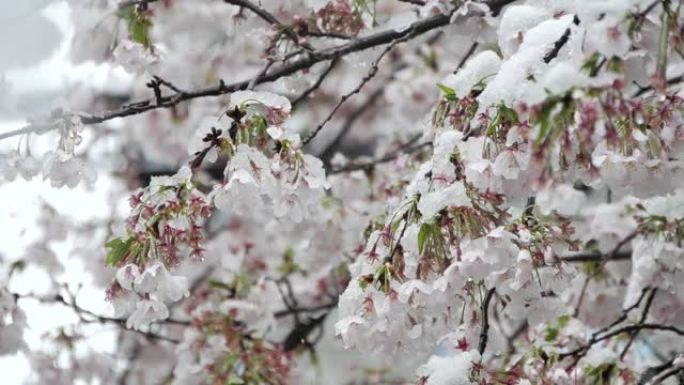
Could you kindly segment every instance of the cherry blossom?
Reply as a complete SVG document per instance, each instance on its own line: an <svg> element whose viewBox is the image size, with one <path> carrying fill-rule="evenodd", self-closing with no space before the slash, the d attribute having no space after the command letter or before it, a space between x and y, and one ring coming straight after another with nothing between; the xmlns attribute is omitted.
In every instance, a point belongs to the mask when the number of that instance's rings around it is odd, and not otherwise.
<svg viewBox="0 0 684 385"><path fill-rule="evenodd" d="M41 203L35 226L28 226L0 262L0 355L21 354L34 368L29 383L236 384L397 384L450 385L643 384L674 383L682 378L684 325L684 163L684 94L682 90L684 10L673 1L517 1L375 0L68 1L74 38L64 43L74 63L92 62L125 75L126 84L72 85L51 115L25 117L26 126L0 134L10 144L0 152L0 188L36 179L65 194L100 186L109 212L83 219L85 207L68 212ZM73 319L34 339L32 327L34 305L61 307ZM24 290L31 274L47 274L47 292ZM97 334L106 329L109 345L100 349ZM90 303L93 297L104 299L100 310Z"/></svg>

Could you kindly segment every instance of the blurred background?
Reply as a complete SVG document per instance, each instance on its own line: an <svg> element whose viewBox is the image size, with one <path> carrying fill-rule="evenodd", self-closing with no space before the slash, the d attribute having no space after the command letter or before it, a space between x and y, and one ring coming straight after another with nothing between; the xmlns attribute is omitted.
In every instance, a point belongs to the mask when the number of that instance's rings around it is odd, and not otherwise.
<svg viewBox="0 0 684 385"><path fill-rule="evenodd" d="M73 66L69 59L69 43L74 33L69 6L65 1L40 0L0 1L0 108L0 134L26 126L28 120L48 115L56 108L65 108L68 91L84 86L98 90L113 97L130 86L130 77L122 70L103 64L85 63ZM106 195L114 182L104 172L93 186L80 185L74 189L53 188L48 181L37 178L27 181L20 178L10 183L0 183L0 199L1 203L0 228L2 232L0 247L0 265L5 257L15 257L26 252L26 247L33 242L40 232L34 231L42 206L47 204L60 212L68 212L83 220L108 217L110 211ZM29 315L29 330L26 335L29 348L41 345L43 335L62 325L78 322L76 315L67 308L58 305L46 306L27 300L22 303ZM23 293L43 293L50 290L51 278L45 270L29 266L21 278L13 280L11 291ZM29 364L22 354L0 357L0 371L3 385L23 384L30 374ZM84 287L79 299L84 307L104 312L108 305L99 289ZM111 350L114 345L115 330L105 330L92 343L100 349ZM74 277L85 277L83 266L75 258L62 274ZM19 137L0 141L0 152L11 151L21 145ZM40 151L43 144L39 139L31 143L32 150ZM70 250L75 246L65 241L57 249ZM89 279L79 279L88 285Z"/></svg>

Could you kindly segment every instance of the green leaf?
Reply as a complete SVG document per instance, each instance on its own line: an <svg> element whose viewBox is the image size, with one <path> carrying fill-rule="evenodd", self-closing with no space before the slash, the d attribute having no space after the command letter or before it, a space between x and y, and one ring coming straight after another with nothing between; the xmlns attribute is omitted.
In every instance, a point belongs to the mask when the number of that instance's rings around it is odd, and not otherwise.
<svg viewBox="0 0 684 385"><path fill-rule="evenodd" d="M27 263L23 260L15 260L11 265L9 271L9 275L11 276L14 272L18 272L20 273L25 270Z"/></svg>
<svg viewBox="0 0 684 385"><path fill-rule="evenodd" d="M331 196L324 196L321 201L321 203L322 207L329 210L334 208L334 206L336 202L335 198Z"/></svg>
<svg viewBox="0 0 684 385"><path fill-rule="evenodd" d="M127 23L129 34L129 38L133 41L148 47L150 45L149 34L152 24L150 20L145 17L145 15L140 12L133 6L125 8L119 12L119 16Z"/></svg>
<svg viewBox="0 0 684 385"><path fill-rule="evenodd" d="M291 248L287 248L283 255L283 260L281 264L278 269L283 275L288 276L299 271L300 271L300 267L294 260L294 250Z"/></svg>
<svg viewBox="0 0 684 385"><path fill-rule="evenodd" d="M447 100L452 101L458 100L456 95L455 90L441 83L437 83L437 86L443 91L445 95Z"/></svg>
<svg viewBox="0 0 684 385"><path fill-rule="evenodd" d="M600 60L601 56L598 52L594 52L590 58L585 61L581 68L586 72L592 76L595 76L598 70L599 58Z"/></svg>
<svg viewBox="0 0 684 385"><path fill-rule="evenodd" d="M320 362L319 358L314 349L310 349L309 351L310 355L310 359L312 366L317 368L320 366Z"/></svg>
<svg viewBox="0 0 684 385"><path fill-rule="evenodd" d="M605 363L595 367L590 365L584 367L585 378L586 384L593 385L598 385L609 384L611 377L617 374L617 368L614 364L610 363Z"/></svg>
<svg viewBox="0 0 684 385"><path fill-rule="evenodd" d="M221 281L213 279L208 280L208 286L213 289L220 289L230 291L234 290L232 289L234 288L230 285Z"/></svg>
<svg viewBox="0 0 684 385"><path fill-rule="evenodd" d="M11 268L13 270L19 271L20 272L24 270L26 266L26 262L23 260L17 260L12 263Z"/></svg>
<svg viewBox="0 0 684 385"><path fill-rule="evenodd" d="M554 327L551 327L547 329L545 337L545 341L547 342L551 342L555 341L559 334L559 329Z"/></svg>
<svg viewBox="0 0 684 385"><path fill-rule="evenodd" d="M622 59L616 56L613 56L608 60L607 65L608 70L613 71L611 72L621 73L623 69L623 63Z"/></svg>
<svg viewBox="0 0 684 385"><path fill-rule="evenodd" d="M432 231L432 227L430 224L424 223L421 227L418 234L418 246L419 254L422 255L427 239L428 241L429 236Z"/></svg>
<svg viewBox="0 0 684 385"><path fill-rule="evenodd" d="M513 109L501 103L498 107L498 112L502 115L502 119L506 122L513 124L518 124L519 122L519 118L517 112Z"/></svg>
<svg viewBox="0 0 684 385"><path fill-rule="evenodd" d="M120 238L116 238L111 240L104 245L109 250L107 254L106 261L106 265L110 267L114 267L118 265L124 259L132 245L134 241L134 237L129 237L125 242Z"/></svg>

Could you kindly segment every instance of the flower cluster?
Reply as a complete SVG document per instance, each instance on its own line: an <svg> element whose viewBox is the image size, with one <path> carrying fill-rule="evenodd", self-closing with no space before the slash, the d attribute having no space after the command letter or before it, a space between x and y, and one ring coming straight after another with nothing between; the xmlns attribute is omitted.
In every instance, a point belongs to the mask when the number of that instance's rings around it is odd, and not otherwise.
<svg viewBox="0 0 684 385"><path fill-rule="evenodd" d="M196 309L197 316L193 321L192 327L185 331L183 341L176 349L181 358L174 371L174 384L197 383L196 379L199 372L205 373L211 383L224 383L231 382L252 385L262 384L265 380L273 384L283 385L288 383L292 362L292 354L283 351L281 347L253 334L254 323L247 323L241 320L255 321L254 314L259 311L245 302L235 300L227 301L220 305L220 310Z"/></svg>
<svg viewBox="0 0 684 385"><path fill-rule="evenodd" d="M224 173L224 184L215 187L212 195L215 206L225 212L240 215L247 215L259 210L271 213L278 218L288 218L294 222L300 222L319 207L328 185L322 163L317 157L302 153L298 135L287 131L282 125L292 109L289 100L281 96L264 92L242 91L231 94L231 104L225 116L232 122L212 128L211 132L205 135L199 130L188 150L195 158L191 164L198 167L204 160L215 161L221 153L229 158Z"/></svg>
<svg viewBox="0 0 684 385"><path fill-rule="evenodd" d="M480 193L459 170L464 170L463 162L450 151L441 151L445 143L460 135L445 135L439 138L434 155L407 189L408 195L385 224L370 234L367 247L350 268L354 279L340 299L342 318L336 327L345 344L367 350L381 349L386 352L427 350L445 334L463 324L468 326L465 338L470 343L476 342L479 331L478 319L483 316L479 309L483 291L492 288L508 302L505 313L513 319L526 319L532 326L563 314L560 294L568 288L575 269L557 259L564 251L577 249L577 240L572 238L573 228L564 218L555 214L532 218L532 206L513 217L514 208L506 207L502 196L490 192ZM459 317L451 313L454 308L464 309Z"/></svg>
<svg viewBox="0 0 684 385"><path fill-rule="evenodd" d="M119 267L115 280L107 290L108 299L113 303L117 315L127 314L134 306L135 311L129 316L127 326L138 328L153 321L167 318L169 314L164 301L176 302L188 293L187 281L186 277L170 275L169 270L187 259L198 261L203 259L203 238L202 221L210 215L211 209L202 194L192 185L190 168L185 167L172 177L157 177L152 179L148 188L133 195L129 200L132 211L127 221L127 235L109 241L106 246L109 250L106 261L110 266Z"/></svg>
<svg viewBox="0 0 684 385"><path fill-rule="evenodd" d="M316 12L316 25L321 31L329 33L338 34L344 36L356 36L364 27L361 11L358 5L355 10L348 0L331 0L323 7ZM363 1L353 3L364 3Z"/></svg>
<svg viewBox="0 0 684 385"><path fill-rule="evenodd" d="M51 127L56 129L59 135L57 149L46 152L40 158L32 155L29 148L28 137L26 139L27 150L23 153L17 150L9 152L0 158L0 176L4 181L11 182L19 176L26 180L30 180L42 173L44 180L49 180L52 187L61 187L65 186L73 188L83 181L90 185L97 179L94 170L84 160L75 154L75 149L82 141L81 133L83 129L83 125L79 116L70 114L63 114Z"/></svg>
<svg viewBox="0 0 684 385"><path fill-rule="evenodd" d="M326 184L325 175L321 161L312 156L303 154L299 151L288 149L281 150L280 154L270 160L257 150L241 143L226 168L227 183L214 190L214 203L220 210L241 215L246 215L256 208L269 209L277 218L286 218L298 223L309 216L311 211L320 206Z"/></svg>
<svg viewBox="0 0 684 385"><path fill-rule="evenodd" d="M643 195L680 188L671 178L681 173L682 96L673 92L647 99L632 94L624 64L604 42L591 39L588 59L578 63L554 50L559 41L579 49L578 17L567 13L550 19L545 9L522 6L509 8L502 17L499 39L505 49L503 59L490 50L477 54L455 75L449 75L440 86L444 96L433 112L427 135L433 138L433 152L406 187L401 201L390 201L389 214L370 226L365 247L350 267L352 281L340 298L340 318L335 331L347 346L366 351L428 353L446 340L457 340L464 351L482 341L483 319L487 320L490 292L502 304L499 313L512 323L518 321L552 334L580 310L590 281L604 272L605 262L585 267L585 284L577 286L579 271L563 259L583 249L609 260L631 241L633 269L623 306L630 307L646 289L658 288L661 295L653 304L653 319L677 325L682 319L664 316L658 301L669 301L669 309L679 308L678 287L672 283L680 279L679 215L677 208L679 191L672 196L652 198L660 207L651 213L651 203L629 195L637 191ZM464 384L498 377L477 358L460 372ZM443 371L433 369L441 359L433 357L419 373L424 383L442 383ZM586 192L605 190L624 199L602 205ZM507 381L535 375L513 368L519 372L506 372ZM577 346L552 336L547 338L556 348ZM574 331L586 332L580 320L573 318ZM582 314L583 320L594 325L599 316ZM607 55L601 66L596 59ZM594 343L586 338L577 338L585 343ZM608 321L618 316L611 312Z"/></svg>

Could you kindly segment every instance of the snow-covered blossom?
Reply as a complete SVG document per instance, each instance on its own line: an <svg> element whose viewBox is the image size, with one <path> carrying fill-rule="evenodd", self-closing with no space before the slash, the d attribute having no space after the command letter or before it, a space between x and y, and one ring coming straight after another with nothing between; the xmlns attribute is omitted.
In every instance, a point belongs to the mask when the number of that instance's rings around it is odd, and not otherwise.
<svg viewBox="0 0 684 385"><path fill-rule="evenodd" d="M479 364L480 358L480 354L476 351L472 351L465 352L451 356L432 356L426 364L417 369L417 375L423 379L421 383L427 385L469 385L478 383L473 381L471 373L474 367Z"/></svg>
<svg viewBox="0 0 684 385"><path fill-rule="evenodd" d="M291 105L289 100L282 96L265 92L243 91L239 91L231 94L229 109L237 107L244 108L250 113L257 114L265 118L270 125L278 125L282 123L285 117L289 116L291 109Z"/></svg>
<svg viewBox="0 0 684 385"><path fill-rule="evenodd" d="M120 266L127 262L144 266L149 261L160 261L167 266L176 266L182 259L190 257L201 261L203 253L202 243L203 237L201 222L212 214L203 194L195 188L191 180L193 172L187 167L183 167L173 176L153 177L148 188L137 192L128 199L132 210L127 222L127 235L110 241L107 246L111 249L108 261L110 265Z"/></svg>
<svg viewBox="0 0 684 385"><path fill-rule="evenodd" d="M578 214L584 206L586 201L585 195L571 186L565 185L560 185L551 187L550 187L540 191L536 198L536 202L543 214L547 216L550 212L554 211L563 216L570 216Z"/></svg>
<svg viewBox="0 0 684 385"><path fill-rule="evenodd" d="M155 261L141 272L137 265L131 264L125 265L116 272L116 283L110 290L108 294L110 299L114 305L116 314L128 313L126 310L135 308L128 318L126 327L138 329L153 322L168 318L169 311L164 302L176 302L188 295L188 285L187 278L183 276L173 276L162 263Z"/></svg>
<svg viewBox="0 0 684 385"><path fill-rule="evenodd" d="M295 222L300 222L320 206L327 183L321 161L312 156L295 151L278 155L270 160L260 151L241 143L225 169L227 183L214 189L214 202L220 210L246 215L256 208L264 208L272 212L278 218L286 217Z"/></svg>
<svg viewBox="0 0 684 385"><path fill-rule="evenodd" d="M0 175L4 181L9 182L15 180L17 176L20 176L26 180L29 180L38 175L41 170L41 162L37 159L30 155L21 156L18 152L14 151L7 154L0 159Z"/></svg>
<svg viewBox="0 0 684 385"><path fill-rule="evenodd" d="M468 61L464 68L455 74L450 74L443 82L444 85L454 90L457 97L461 98L467 95L472 90L474 86L480 83L484 84L491 77L499 71L501 64L501 60L494 51L482 51Z"/></svg>
<svg viewBox="0 0 684 385"><path fill-rule="evenodd" d="M152 300L142 300L137 302L135 311L131 314L126 322L126 328L139 329L147 326L152 322L166 319L169 315L169 310L163 302Z"/></svg>
<svg viewBox="0 0 684 385"><path fill-rule="evenodd" d="M112 53L116 63L121 65L126 71L137 74L140 74L148 70L150 66L160 60L159 49L156 49L154 53L142 44L128 40L119 43Z"/></svg>
<svg viewBox="0 0 684 385"><path fill-rule="evenodd" d="M106 245L109 249L107 264L118 267L116 279L107 290L107 298L113 305L117 314L125 314L132 309L136 309L128 318L127 326L138 328L151 322L166 318L169 313L164 302L177 302L188 295L188 281L186 277L173 275L169 271L185 259L202 260L203 256L201 221L211 213L202 195L191 182L192 174L187 166L173 176L153 177L147 189L139 192L130 197L129 202L133 211L127 222L127 235L111 240Z"/></svg>
<svg viewBox="0 0 684 385"><path fill-rule="evenodd" d="M72 188L76 187L82 180L91 185L96 179L96 175L91 167L82 160L59 150L45 154L43 161L43 180L49 180L52 187L61 187L66 186Z"/></svg>

